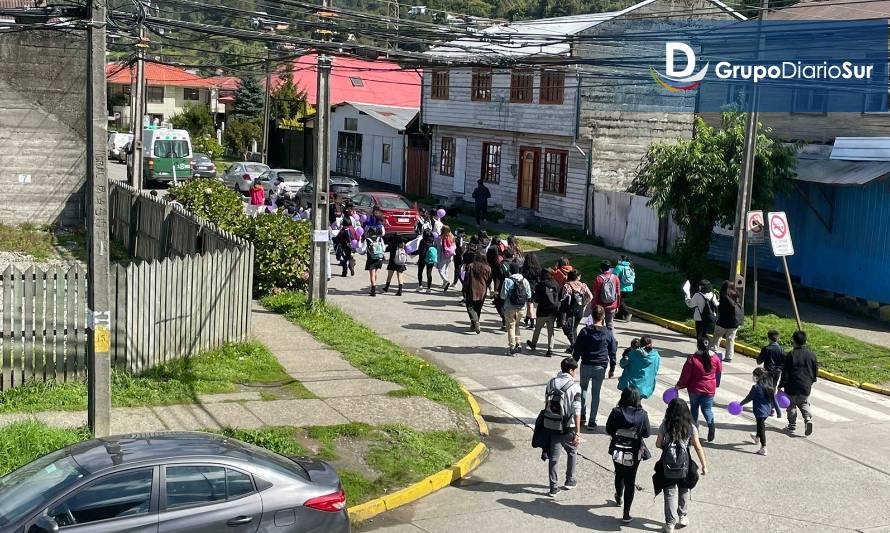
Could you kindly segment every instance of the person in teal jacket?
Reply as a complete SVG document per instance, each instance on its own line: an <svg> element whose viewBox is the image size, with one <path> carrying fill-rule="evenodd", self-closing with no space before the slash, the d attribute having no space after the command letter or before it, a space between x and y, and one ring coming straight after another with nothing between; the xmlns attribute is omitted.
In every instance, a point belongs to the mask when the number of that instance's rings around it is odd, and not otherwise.
<svg viewBox="0 0 890 533"><path fill-rule="evenodd" d="M621 295L619 307L616 318L630 323L632 316L626 305L628 298L633 295L635 279L635 272L627 256L621 255L616 265L611 271L617 276L620 281L620 287Z"/></svg>
<svg viewBox="0 0 890 533"><path fill-rule="evenodd" d="M639 348L633 349L626 352L619 361L619 365L623 370L617 388L622 391L630 385L637 387L643 399L650 397L654 393L656 378L660 365L660 354L652 347L652 339L646 335L639 339Z"/></svg>

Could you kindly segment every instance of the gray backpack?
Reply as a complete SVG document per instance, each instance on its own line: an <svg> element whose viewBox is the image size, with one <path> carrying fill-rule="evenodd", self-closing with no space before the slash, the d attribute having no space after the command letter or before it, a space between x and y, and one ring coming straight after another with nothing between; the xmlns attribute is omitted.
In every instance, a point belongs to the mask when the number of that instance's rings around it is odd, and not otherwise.
<svg viewBox="0 0 890 533"><path fill-rule="evenodd" d="M568 426L571 415L572 416L571 401L568 397L568 391L574 383L571 379L562 388L555 388L555 377L548 384L546 394L546 398L545 407L543 411L543 427L547 429L564 433L568 430Z"/></svg>
<svg viewBox="0 0 890 533"><path fill-rule="evenodd" d="M601 287L599 298L600 303L608 305L614 303L617 299L617 294L615 284L612 279L612 275L607 273L608 274L602 274L603 283Z"/></svg>

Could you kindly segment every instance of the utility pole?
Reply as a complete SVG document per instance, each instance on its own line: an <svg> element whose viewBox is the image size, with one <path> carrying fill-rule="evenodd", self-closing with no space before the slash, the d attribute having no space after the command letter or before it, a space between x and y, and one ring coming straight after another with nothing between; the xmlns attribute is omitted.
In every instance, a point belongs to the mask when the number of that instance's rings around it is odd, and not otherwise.
<svg viewBox="0 0 890 533"><path fill-rule="evenodd" d="M751 207L753 192L753 175L755 159L758 121L759 87L754 83L749 102L750 106L747 117L743 148L743 163L736 208L736 216L733 233L733 243L731 254L730 275L729 280L735 283L738 290L740 302L744 302L745 280L747 265L747 239L746 216ZM761 13L758 22L758 44L757 57L761 57L763 45L760 29L767 16L769 0L761 0Z"/></svg>
<svg viewBox="0 0 890 533"><path fill-rule="evenodd" d="M387 41L387 48L394 49L398 49L398 34L399 28L398 21L400 17L400 7L397 0L387 0L387 29L395 34L391 39Z"/></svg>
<svg viewBox="0 0 890 533"><path fill-rule="evenodd" d="M325 302L327 289L327 261L329 261L328 210L329 166L330 161L329 148L329 126L330 114L329 81L332 59L317 49L317 90L315 130L315 162L313 176L315 199L312 206L312 224L313 232L308 301L310 306L317 302ZM332 16L330 12L320 10L319 15L323 17ZM329 0L323 0L322 8L329 7Z"/></svg>
<svg viewBox="0 0 890 533"><path fill-rule="evenodd" d="M145 50L148 46L143 23L139 22L139 41L136 45L137 53L135 79L135 91L133 92L134 112L131 173L129 183L135 190L141 190L143 183L143 137L145 110L145 83L144 64Z"/></svg>
<svg viewBox="0 0 890 533"><path fill-rule="evenodd" d="M268 146L269 134L270 112L271 75L270 65L271 53L271 49L267 47L267 57L265 63L265 81L264 104L264 121L263 136L262 161L264 164L268 164Z"/></svg>
<svg viewBox="0 0 890 533"><path fill-rule="evenodd" d="M87 304L88 308L87 343L86 349L88 370L88 424L95 438L110 435L111 405L110 366L110 327L111 321L109 301L109 242L107 160L105 146L107 127L105 66L106 60L106 0L91 0L88 4L89 23L87 31L87 67L88 71L87 92L87 163L88 225L88 287Z"/></svg>

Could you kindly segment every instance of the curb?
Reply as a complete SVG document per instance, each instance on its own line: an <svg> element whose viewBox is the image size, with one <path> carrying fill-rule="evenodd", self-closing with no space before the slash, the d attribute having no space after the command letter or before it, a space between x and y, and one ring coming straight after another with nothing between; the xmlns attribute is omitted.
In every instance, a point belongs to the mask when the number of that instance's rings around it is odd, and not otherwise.
<svg viewBox="0 0 890 533"><path fill-rule="evenodd" d="M656 324L671 330L693 337L695 336L695 329L684 324L674 321L628 306L631 313L645 320ZM818 376L829 381L856 388L858 388L883 395L890 396L890 389L873 384L867 383L863 383L828 372L820 368L818 371ZM737 341L735 345L735 352L755 359L759 355L759 351L751 347ZM725 346L725 340L721 338L721 346Z"/></svg>
<svg viewBox="0 0 890 533"><path fill-rule="evenodd" d="M351 522L356 523L364 522L385 512L415 501L441 489L466 476L483 463L489 451L486 445L480 442L465 456L451 466L405 488L379 498L364 503L349 507L347 511ZM470 406L474 417L479 427L479 433L483 436L489 436L489 430L487 424L482 417L478 403L466 387L461 384L461 389L464 393Z"/></svg>

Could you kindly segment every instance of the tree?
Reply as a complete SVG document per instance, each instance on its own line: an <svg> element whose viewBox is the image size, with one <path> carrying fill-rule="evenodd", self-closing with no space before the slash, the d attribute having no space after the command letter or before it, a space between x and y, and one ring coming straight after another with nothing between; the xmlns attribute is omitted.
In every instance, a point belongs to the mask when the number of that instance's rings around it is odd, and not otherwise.
<svg viewBox="0 0 890 533"><path fill-rule="evenodd" d="M260 119L254 118L245 118L235 118L229 121L225 130L224 139L226 146L233 152L245 159L252 140L261 140L262 134L262 123Z"/></svg>
<svg viewBox="0 0 890 533"><path fill-rule="evenodd" d="M291 64L287 64L284 70L278 75L281 82L271 94L271 108L270 113L273 118L280 122L289 122L306 114L307 104L305 91L301 90L294 82L293 77L293 68Z"/></svg>
<svg viewBox="0 0 890 533"><path fill-rule="evenodd" d="M214 120L207 105L187 103L183 111L174 115L171 120L172 127L179 129L184 129L188 131L192 139L196 139L213 135L215 128Z"/></svg>
<svg viewBox="0 0 890 533"><path fill-rule="evenodd" d="M693 138L679 141L675 144L656 144L651 146L643 160L639 173L629 191L651 197L648 205L655 208L661 216L671 216L683 232L675 251L679 266L692 278L699 278L715 224L730 225L734 224L739 180L742 169L743 144L745 125L745 114L727 111L721 115L722 129L713 129L700 118L696 118ZM752 207L765 209L770 207L776 193L786 189L795 174L796 160L792 149L770 135L770 130L759 126L755 159Z"/></svg>
<svg viewBox="0 0 890 533"><path fill-rule="evenodd" d="M234 115L237 117L248 118L258 117L262 115L264 108L264 101L265 97L263 88L255 76L247 76L241 79L241 82L235 93Z"/></svg>

